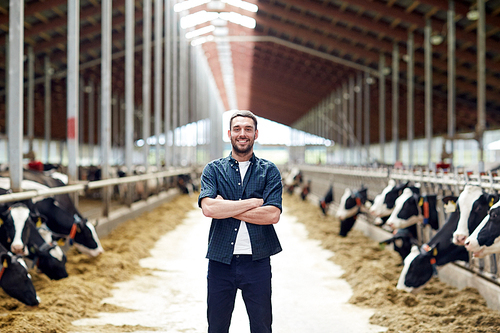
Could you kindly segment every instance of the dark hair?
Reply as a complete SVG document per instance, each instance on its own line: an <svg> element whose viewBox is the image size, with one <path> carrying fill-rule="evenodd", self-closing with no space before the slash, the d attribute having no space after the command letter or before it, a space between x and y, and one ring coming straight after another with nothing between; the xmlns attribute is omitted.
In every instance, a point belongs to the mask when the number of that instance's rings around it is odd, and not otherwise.
<svg viewBox="0 0 500 333"><path fill-rule="evenodd" d="M250 111L246 110L239 110L235 112L234 112L230 119L230 124L229 128L231 129L232 121L235 117L244 117L251 118L253 121L255 126L255 130L257 130L257 119L255 115Z"/></svg>

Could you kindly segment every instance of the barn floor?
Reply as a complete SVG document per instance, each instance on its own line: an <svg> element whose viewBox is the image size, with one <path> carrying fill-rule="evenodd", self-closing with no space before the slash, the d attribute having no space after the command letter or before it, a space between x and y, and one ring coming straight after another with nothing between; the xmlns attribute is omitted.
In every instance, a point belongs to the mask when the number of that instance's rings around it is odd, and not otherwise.
<svg viewBox="0 0 500 333"><path fill-rule="evenodd" d="M206 332L206 274L207 262L205 258L206 242L210 220L202 215L200 209L193 207L181 225L161 238L151 252L151 257L140 260L141 266L153 269L155 274L135 277L132 281L117 283L112 297L103 300L104 302L133 310L120 313L99 313L97 318L89 318L73 321L73 325L82 327L82 332L88 332L89 326L106 333L108 325L119 326L126 325L144 327L159 332ZM308 239L305 227L293 217L286 214L286 206L279 222L276 227L284 252L272 257L273 279L273 305L274 321L273 328L275 332L306 332L311 333L344 332L385 332L386 328L369 324L369 317L375 312L365 308L360 308L348 303L353 291L346 281L340 278L343 272L341 268L328 259L333 253L321 248L318 241ZM235 333L249 332L248 321L241 295L238 294L230 332Z"/></svg>

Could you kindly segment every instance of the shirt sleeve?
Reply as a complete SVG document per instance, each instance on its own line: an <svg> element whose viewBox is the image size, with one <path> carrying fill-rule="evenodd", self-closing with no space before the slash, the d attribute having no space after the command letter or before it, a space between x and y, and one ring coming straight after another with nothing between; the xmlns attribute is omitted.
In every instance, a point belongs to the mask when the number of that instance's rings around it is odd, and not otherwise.
<svg viewBox="0 0 500 333"><path fill-rule="evenodd" d="M282 212L282 182L280 173L277 167L273 165L273 166L269 168L267 176L267 184L263 196L264 202L264 206L268 205L272 205L278 207Z"/></svg>
<svg viewBox="0 0 500 333"><path fill-rule="evenodd" d="M202 173L201 178L201 183L200 194L198 200L198 205L201 209L201 201L203 198L208 197L215 199L217 195L217 185L215 169L211 163L208 163L205 167Z"/></svg>

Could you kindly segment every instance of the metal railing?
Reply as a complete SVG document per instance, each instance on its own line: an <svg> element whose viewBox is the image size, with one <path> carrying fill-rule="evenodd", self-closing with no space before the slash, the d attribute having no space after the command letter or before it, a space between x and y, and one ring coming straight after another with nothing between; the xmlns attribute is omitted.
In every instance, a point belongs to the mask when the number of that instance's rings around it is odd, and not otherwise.
<svg viewBox="0 0 500 333"><path fill-rule="evenodd" d="M107 187L116 185L134 183L154 179L158 179L181 175L182 174L189 174L195 170L191 167L183 168L157 172L118 178L111 178L103 180L93 181L87 181L77 184L68 185L59 187L35 190L28 190L20 192L11 193L0 195L0 203L10 202L31 199L37 197L47 197L62 194L67 194L82 191Z"/></svg>
<svg viewBox="0 0 500 333"><path fill-rule="evenodd" d="M335 201L339 201L346 187L356 190L362 185L368 188L368 195L371 200L386 187L389 180L393 179L399 182L409 181L421 185L421 194L437 194L438 203L439 226L442 226L446 221L447 216L444 212L443 205L440 199L446 195L451 194L458 196L466 184L472 184L480 186L485 192L496 193L500 190L500 175L492 172L481 173L436 171L423 169L407 170L409 169L379 168L335 166L294 165L302 171L304 182L311 180L311 193L320 198L325 194L329 186L333 184ZM497 284L500 279L497 268L499 264L497 255L491 255L485 258L470 258L469 264L461 266ZM419 226L419 240L421 244L426 243L437 231L431 230L422 233L423 227ZM373 222L372 216L367 216L368 222Z"/></svg>

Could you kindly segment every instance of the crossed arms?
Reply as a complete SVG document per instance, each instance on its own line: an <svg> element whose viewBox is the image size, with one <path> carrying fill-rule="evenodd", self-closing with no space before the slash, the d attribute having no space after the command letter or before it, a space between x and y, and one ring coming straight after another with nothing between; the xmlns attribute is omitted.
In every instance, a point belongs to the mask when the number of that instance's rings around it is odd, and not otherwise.
<svg viewBox="0 0 500 333"><path fill-rule="evenodd" d="M264 200L259 198L253 198L241 200L225 200L219 195L214 199L206 197L201 200L201 206L203 214L208 217L218 219L222 219L232 217L239 220L242 220L248 223L263 225L276 224L280 218L280 208L271 205L263 206Z"/></svg>

